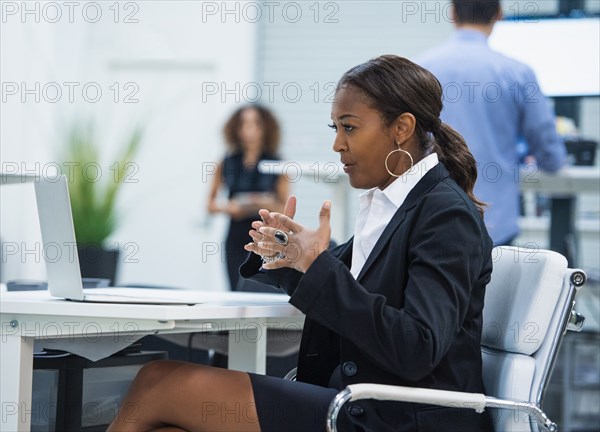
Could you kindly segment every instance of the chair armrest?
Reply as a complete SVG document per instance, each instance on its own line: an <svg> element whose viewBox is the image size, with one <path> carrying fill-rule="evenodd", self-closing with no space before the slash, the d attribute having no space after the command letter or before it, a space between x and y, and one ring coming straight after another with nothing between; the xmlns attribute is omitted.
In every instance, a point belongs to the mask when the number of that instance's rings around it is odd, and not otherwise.
<svg viewBox="0 0 600 432"><path fill-rule="evenodd" d="M532 403L499 399L486 396L482 394L408 387L374 384L356 384L348 386L336 395L329 407L327 418L327 432L336 432L336 426L337 418L342 407L346 402L364 399L370 399L429 404L457 408L473 409L480 414L487 407L514 410L527 410L532 417L549 432L557 431L557 425L549 420L545 413Z"/></svg>
<svg viewBox="0 0 600 432"><path fill-rule="evenodd" d="M473 409L479 413L483 412L486 404L486 396L482 394L420 388L375 384L354 384L345 388L351 392L349 401L353 401L363 399L374 399L386 401L398 401L429 404L457 408L457 407Z"/></svg>
<svg viewBox="0 0 600 432"><path fill-rule="evenodd" d="M282 379L292 381L296 381L297 375L297 367L292 369L284 376L284 378Z"/></svg>

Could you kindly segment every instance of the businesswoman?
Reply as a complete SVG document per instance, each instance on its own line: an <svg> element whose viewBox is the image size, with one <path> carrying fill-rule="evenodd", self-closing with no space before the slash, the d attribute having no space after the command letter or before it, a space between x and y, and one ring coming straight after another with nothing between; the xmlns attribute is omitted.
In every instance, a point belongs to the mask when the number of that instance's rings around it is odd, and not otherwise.
<svg viewBox="0 0 600 432"><path fill-rule="evenodd" d="M261 221L255 221L247 249L253 253L241 268L241 275L282 287L291 296L290 302L306 314L296 382L269 377L171 362L158 362L141 369L111 430L147 430L151 429L213 431L323 431L327 407L339 389L351 384L365 382L483 393L480 345L484 292L491 275L491 242L482 220L483 204L472 194L477 172L475 162L461 137L440 120L442 89L433 74L401 57L381 56L349 70L339 81L332 107L333 149L338 153L353 187L367 190L361 196L354 237L348 242L328 251L330 205L327 201L320 211L318 228L311 229L294 222L296 198L289 198L283 214L260 210ZM489 417L472 411L417 404L375 401L349 402L338 423L343 431L492 431Z"/></svg>
<svg viewBox="0 0 600 432"><path fill-rule="evenodd" d="M274 211L282 211L289 192L289 184L284 175L258 171L258 165L261 161L278 159L280 132L279 124L269 109L257 104L243 106L235 111L222 129L228 148L228 153L218 166L212 183L207 206L209 213L223 213L229 216L230 220L225 243L226 264L231 290L243 289L240 283L239 268L247 257L243 247L250 239L248 232L259 209L264 208ZM217 200L218 193L224 187L228 192L228 201L220 204Z"/></svg>

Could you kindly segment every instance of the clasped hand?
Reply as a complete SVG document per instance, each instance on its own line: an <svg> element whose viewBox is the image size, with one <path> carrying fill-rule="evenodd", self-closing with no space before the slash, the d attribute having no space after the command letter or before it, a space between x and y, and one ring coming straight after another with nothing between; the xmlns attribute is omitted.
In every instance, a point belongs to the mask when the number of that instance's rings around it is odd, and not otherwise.
<svg viewBox="0 0 600 432"><path fill-rule="evenodd" d="M258 211L262 220L252 222L252 229L249 233L254 242L246 244L244 248L263 257L263 268L269 270L281 268L292 268L304 273L319 255L328 248L331 234L330 222L331 204L328 200L323 205L319 214L319 227L313 231L297 223L293 220L296 210L296 196L290 196L286 203L283 214L262 209Z"/></svg>

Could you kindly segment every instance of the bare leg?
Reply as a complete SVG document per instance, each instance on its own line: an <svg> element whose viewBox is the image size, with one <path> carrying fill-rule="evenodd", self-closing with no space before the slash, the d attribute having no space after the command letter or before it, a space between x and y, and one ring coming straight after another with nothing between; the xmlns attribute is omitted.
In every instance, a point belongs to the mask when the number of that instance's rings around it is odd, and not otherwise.
<svg viewBox="0 0 600 432"><path fill-rule="evenodd" d="M137 375L121 405L118 415L108 429L109 432L136 432L156 430L203 432L233 431L256 432L260 431L250 378L247 373L173 361L154 361L143 367ZM172 429L160 429L168 427Z"/></svg>

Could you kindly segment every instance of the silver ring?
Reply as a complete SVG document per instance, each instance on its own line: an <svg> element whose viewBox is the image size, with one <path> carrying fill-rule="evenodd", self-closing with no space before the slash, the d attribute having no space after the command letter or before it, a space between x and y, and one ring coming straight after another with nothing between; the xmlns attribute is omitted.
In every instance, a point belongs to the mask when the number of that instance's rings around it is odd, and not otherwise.
<svg viewBox="0 0 600 432"><path fill-rule="evenodd" d="M285 246L287 245L289 240L288 235L284 232L280 230L276 230L274 234L275 241L279 244Z"/></svg>
<svg viewBox="0 0 600 432"><path fill-rule="evenodd" d="M287 256L282 252L280 252L273 256L261 256L263 263L268 264L269 264L278 260L283 259Z"/></svg>

